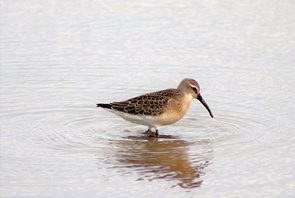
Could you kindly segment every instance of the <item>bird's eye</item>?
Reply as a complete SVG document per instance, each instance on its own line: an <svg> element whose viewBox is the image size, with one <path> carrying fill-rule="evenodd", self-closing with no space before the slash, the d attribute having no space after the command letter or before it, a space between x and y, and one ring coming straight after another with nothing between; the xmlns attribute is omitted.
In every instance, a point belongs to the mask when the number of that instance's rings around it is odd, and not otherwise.
<svg viewBox="0 0 295 198"><path fill-rule="evenodd" d="M192 88L196 93L197 89L196 87L192 87Z"/></svg>

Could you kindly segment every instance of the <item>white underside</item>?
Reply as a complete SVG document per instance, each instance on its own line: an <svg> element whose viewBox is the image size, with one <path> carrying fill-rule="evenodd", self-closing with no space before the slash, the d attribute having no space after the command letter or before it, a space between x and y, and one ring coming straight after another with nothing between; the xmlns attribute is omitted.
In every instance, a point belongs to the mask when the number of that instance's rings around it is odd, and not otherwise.
<svg viewBox="0 0 295 198"><path fill-rule="evenodd" d="M148 126L150 128L156 128L160 125L157 118L153 116L141 115L135 115L126 113L113 110L106 109L108 110L108 111L113 113L121 117L126 120L136 124Z"/></svg>

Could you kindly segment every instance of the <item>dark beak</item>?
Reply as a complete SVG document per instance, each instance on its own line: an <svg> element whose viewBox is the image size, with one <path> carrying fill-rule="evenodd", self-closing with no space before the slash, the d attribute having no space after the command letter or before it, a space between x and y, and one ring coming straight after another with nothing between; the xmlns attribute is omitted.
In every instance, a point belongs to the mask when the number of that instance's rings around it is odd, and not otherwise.
<svg viewBox="0 0 295 198"><path fill-rule="evenodd" d="M208 111L211 117L213 118L213 115L209 107L205 101L200 94L199 94L197 98L205 107Z"/></svg>

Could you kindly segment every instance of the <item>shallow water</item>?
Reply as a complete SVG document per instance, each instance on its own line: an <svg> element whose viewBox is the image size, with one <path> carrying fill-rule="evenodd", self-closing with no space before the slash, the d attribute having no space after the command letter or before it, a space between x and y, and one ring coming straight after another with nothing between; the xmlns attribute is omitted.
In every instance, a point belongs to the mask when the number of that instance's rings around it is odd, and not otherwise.
<svg viewBox="0 0 295 198"><path fill-rule="evenodd" d="M27 1L1 1L1 85L0 93L1 121L0 146L1 159L0 197L151 197L160 195L164 197L292 197L295 193L295 140L294 136L295 94L293 88L295 84L295 34L295 4L291 1L214 1L192 2L166 1L74 1L51 1L43 2L31 0ZM146 139L142 133L147 128L129 123L114 115L95 107L96 102L120 101L147 92L176 87L180 80L186 77L192 77L200 83L202 94L215 116L212 120L206 110L198 101L193 102L187 115L178 123L160 128L161 139Z"/></svg>

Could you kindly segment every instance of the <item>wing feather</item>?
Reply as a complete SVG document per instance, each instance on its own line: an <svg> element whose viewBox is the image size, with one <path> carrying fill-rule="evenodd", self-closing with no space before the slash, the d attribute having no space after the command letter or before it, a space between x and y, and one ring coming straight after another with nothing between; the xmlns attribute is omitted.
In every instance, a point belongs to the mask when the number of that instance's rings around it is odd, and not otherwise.
<svg viewBox="0 0 295 198"><path fill-rule="evenodd" d="M159 115L164 112L164 110L169 100L170 99L177 95L178 91L179 90L173 89L166 89L168 90L164 90L143 95L124 101L120 102L115 102L111 103L111 108L115 110L131 114L152 115Z"/></svg>

